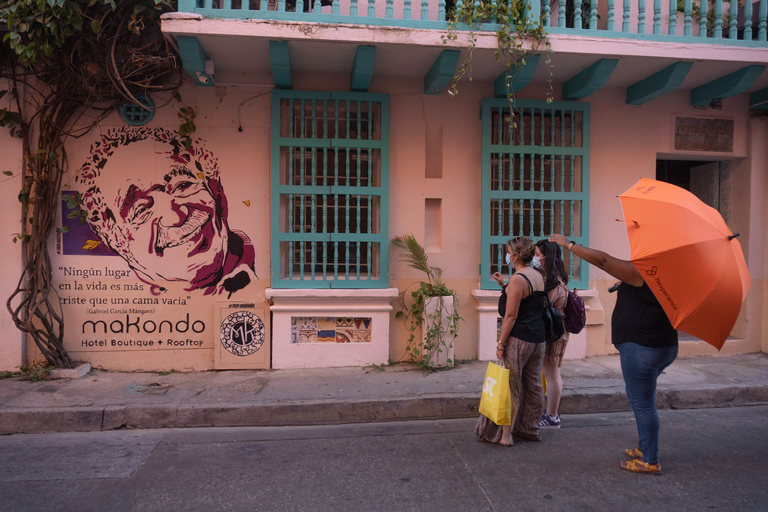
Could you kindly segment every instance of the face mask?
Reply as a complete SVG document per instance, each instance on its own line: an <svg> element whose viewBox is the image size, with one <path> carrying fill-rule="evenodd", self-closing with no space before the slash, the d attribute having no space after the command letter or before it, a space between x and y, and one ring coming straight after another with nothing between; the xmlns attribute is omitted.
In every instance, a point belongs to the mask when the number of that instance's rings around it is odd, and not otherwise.
<svg viewBox="0 0 768 512"><path fill-rule="evenodd" d="M534 256L531 262L531 266L534 268L541 268L542 265L539 257Z"/></svg>
<svg viewBox="0 0 768 512"><path fill-rule="evenodd" d="M511 265L511 258L509 253L507 253L505 259L506 263L508 266Z"/></svg>

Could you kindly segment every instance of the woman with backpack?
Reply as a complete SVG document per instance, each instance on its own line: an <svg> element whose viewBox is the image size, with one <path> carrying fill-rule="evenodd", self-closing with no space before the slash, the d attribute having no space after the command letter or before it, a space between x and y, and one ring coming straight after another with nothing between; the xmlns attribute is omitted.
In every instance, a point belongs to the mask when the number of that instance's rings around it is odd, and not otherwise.
<svg viewBox="0 0 768 512"><path fill-rule="evenodd" d="M565 317L565 309L568 297L568 274L564 267L560 248L556 243L541 239L536 245L534 258L532 265L543 274L545 281L545 289L551 302ZM561 338L553 343L547 343L542 369L547 384L546 397L546 409L542 414L539 424L539 429L559 429L561 422L558 410L562 394L563 384L560 369L569 334L567 329Z"/></svg>

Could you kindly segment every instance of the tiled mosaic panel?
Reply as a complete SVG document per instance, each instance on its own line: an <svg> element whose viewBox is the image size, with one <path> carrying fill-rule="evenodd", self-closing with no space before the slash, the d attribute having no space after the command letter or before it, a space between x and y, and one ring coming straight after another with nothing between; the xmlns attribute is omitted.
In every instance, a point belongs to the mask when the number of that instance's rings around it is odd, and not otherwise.
<svg viewBox="0 0 768 512"><path fill-rule="evenodd" d="M353 317L291 317L291 343L371 343L371 318Z"/></svg>

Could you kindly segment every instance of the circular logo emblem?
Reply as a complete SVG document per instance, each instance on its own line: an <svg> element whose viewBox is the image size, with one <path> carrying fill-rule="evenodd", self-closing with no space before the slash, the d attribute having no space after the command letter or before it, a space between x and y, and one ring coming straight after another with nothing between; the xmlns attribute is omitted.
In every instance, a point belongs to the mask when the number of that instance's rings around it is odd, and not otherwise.
<svg viewBox="0 0 768 512"><path fill-rule="evenodd" d="M261 348L265 338L264 325L260 318L248 311L239 311L228 315L221 325L220 332L220 340L225 349L231 353L238 356L248 356L253 354Z"/></svg>

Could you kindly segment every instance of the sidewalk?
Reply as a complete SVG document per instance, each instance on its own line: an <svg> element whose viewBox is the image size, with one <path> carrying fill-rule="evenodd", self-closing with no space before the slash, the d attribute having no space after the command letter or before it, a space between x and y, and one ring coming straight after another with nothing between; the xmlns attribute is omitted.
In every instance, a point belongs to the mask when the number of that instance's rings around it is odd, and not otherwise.
<svg viewBox="0 0 768 512"><path fill-rule="evenodd" d="M473 361L450 370L425 375L405 364L393 365L382 371L354 367L301 370L235 371L160 374L152 373L124 373L93 370L81 379L46 380L35 382L21 381L18 377L0 380L0 434L107 430L125 428L202 427L330 424L422 419L476 417L487 362ZM768 354L759 353L733 356L680 358L659 378L658 407L678 409L768 404ZM625 396L618 354L564 362L562 371L565 387L560 410L565 426L568 414L623 411L631 410Z"/></svg>

